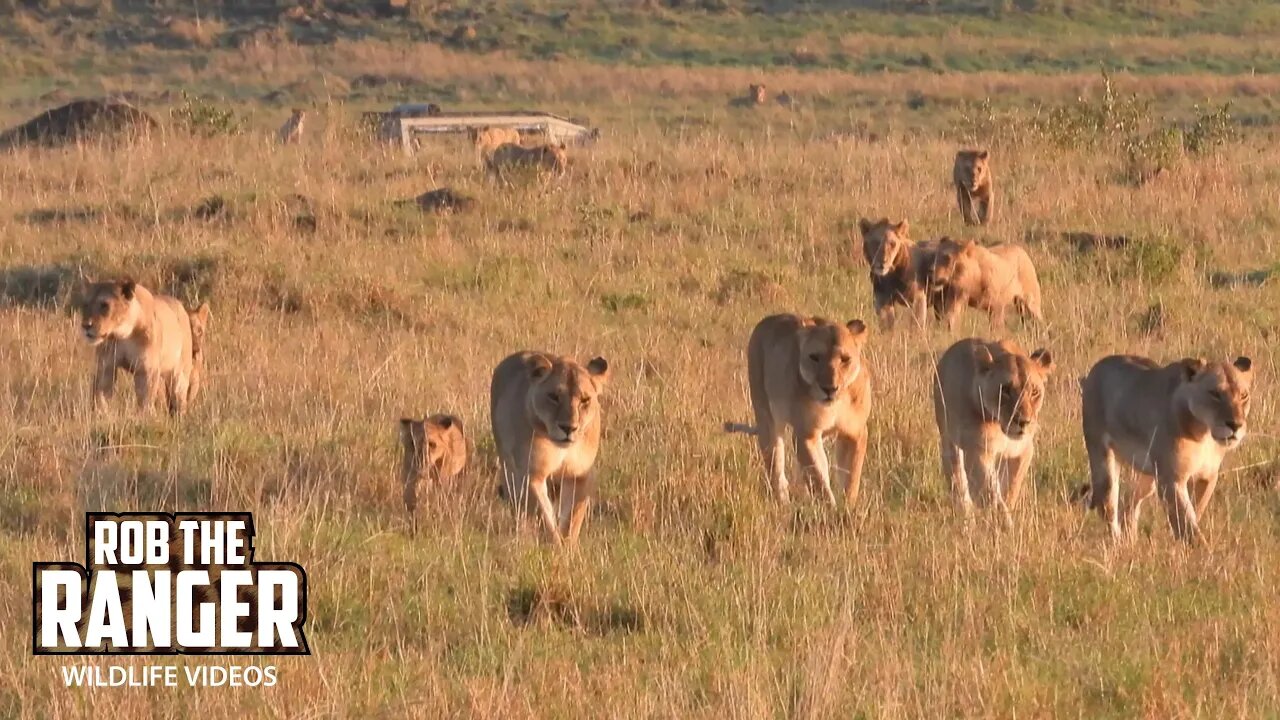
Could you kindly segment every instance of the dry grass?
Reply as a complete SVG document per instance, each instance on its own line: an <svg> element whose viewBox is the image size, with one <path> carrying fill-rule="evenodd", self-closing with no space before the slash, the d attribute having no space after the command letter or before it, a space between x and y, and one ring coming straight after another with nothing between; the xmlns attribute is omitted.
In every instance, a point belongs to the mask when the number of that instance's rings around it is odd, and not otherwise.
<svg viewBox="0 0 1280 720"><path fill-rule="evenodd" d="M94 509L250 509L257 519L259 558L296 560L309 570L311 658L280 660L280 685L272 690L63 691L54 660L11 651L0 657L0 716L167 716L196 701L207 717L231 714L300 717L1215 717L1268 715L1280 704L1280 607L1274 603L1280 504L1264 467L1228 474L1207 519L1208 549L1174 548L1157 510L1134 546L1110 547L1099 522L1064 501L1086 475L1075 380L1101 355L1125 350L1165 358L1252 354L1258 369L1251 437L1227 465L1241 468L1274 458L1276 284L1215 290L1209 273L1250 271L1275 259L1280 151L1256 138L1138 189L1116 185L1115 159L1038 147L994 148L1002 195L1000 224L975 232L961 226L947 185L955 144L936 133L829 142L825 126L794 126L767 115L745 123L715 106L675 126L633 110L626 98L679 82L682 92L739 89L748 72L654 73L512 63L510 81L542 88L598 88L596 111L630 117L598 149L578 155L568 179L501 190L485 181L466 143L431 146L412 160L355 143L335 116L295 148L252 135L204 141L161 136L127 151L88 147L0 156L0 238L0 632L16 650L26 642L30 561L80 557L79 514ZM1140 237L1139 248L1085 255L1041 232L1029 245L1046 293L1046 325L1011 330L1025 346L1048 345L1057 356L1030 493L1011 532L983 520L967 532L951 513L938 472L927 388L931 358L954 339L943 331L874 333L867 352L876 395L862 507L842 521L802 497L791 510L771 506L751 443L719 432L723 420L746 418L744 341L757 318L782 309L872 319L866 270L853 262L848 232L859 215L909 217L915 233L1016 241L1032 230L1078 230ZM606 396L600 494L578 553L564 556L540 544L533 525L495 500L486 392L492 365L519 347L609 357L616 373ZM109 416L88 413L89 350L79 341L64 302L78 273L130 272L149 286L213 303L207 393L182 422L132 416L125 393ZM408 538L396 481L397 417L446 409L464 417L477 451L464 491L434 499L416 538ZM437 217L393 202L445 184L480 199L475 212ZM814 73L770 85L876 91L892 81ZM919 78L907 80L941 89L1004 82L1069 86L1075 78ZM315 226L297 224L294 192L309 199ZM224 210L198 218L192 210L216 193ZM968 314L959 332L987 333L986 321ZM214 72L250 72L249 55Z"/></svg>

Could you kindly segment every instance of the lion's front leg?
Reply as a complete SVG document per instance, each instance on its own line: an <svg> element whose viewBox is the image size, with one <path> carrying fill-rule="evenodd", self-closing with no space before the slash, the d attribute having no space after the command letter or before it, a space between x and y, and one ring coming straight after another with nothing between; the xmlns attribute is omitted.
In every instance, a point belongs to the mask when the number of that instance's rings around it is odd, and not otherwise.
<svg viewBox="0 0 1280 720"><path fill-rule="evenodd" d="M113 396L118 371L113 354L100 348L95 357L95 369L91 383L91 400L95 410L102 411L107 409L110 400Z"/></svg>
<svg viewBox="0 0 1280 720"><path fill-rule="evenodd" d="M530 478L529 487L537 502L544 527L555 545L561 545L563 540L557 520L556 514L548 494L547 483L548 478L544 475Z"/></svg>
<svg viewBox="0 0 1280 720"><path fill-rule="evenodd" d="M148 413L153 408L154 400L153 393L159 381L157 376L140 367L134 374L134 380L137 404L138 410L143 413Z"/></svg>
<svg viewBox="0 0 1280 720"><path fill-rule="evenodd" d="M589 474L583 477L571 479L566 478L562 481L560 491L560 532L571 546L576 545L586 515L589 507L594 485L594 477Z"/></svg>
<svg viewBox="0 0 1280 720"><path fill-rule="evenodd" d="M974 212L972 195L962 186L957 184L956 189L957 201L962 218L966 225L974 225L978 224L978 219Z"/></svg>
<svg viewBox="0 0 1280 720"><path fill-rule="evenodd" d="M1199 479L1196 484L1197 496L1195 502L1195 512L1197 519L1203 518L1209 502L1212 497L1216 487L1218 479L1218 473L1214 472Z"/></svg>
<svg viewBox="0 0 1280 720"><path fill-rule="evenodd" d="M1188 491L1188 479L1161 474L1157 478L1157 490L1165 506L1171 528L1178 539L1194 544L1201 540L1196 511Z"/></svg>
<svg viewBox="0 0 1280 720"><path fill-rule="evenodd" d="M837 503L831 486L829 462L824 448L821 434L815 432L812 436L802 438L798 432L796 438L796 450L798 459L811 484L820 490L826 502L833 507Z"/></svg>
<svg viewBox="0 0 1280 720"><path fill-rule="evenodd" d="M852 509L856 502L860 491L861 477L867 449L867 434L865 428L860 433L847 435L842 434L837 437L836 446L836 465L834 469L837 485L842 485L845 493L844 504L846 509Z"/></svg>
<svg viewBox="0 0 1280 720"><path fill-rule="evenodd" d="M965 468L965 452L957 445L944 436L940 442L940 454L943 477L948 481L953 499L958 509L967 515L972 512L973 503L969 488L969 483Z"/></svg>

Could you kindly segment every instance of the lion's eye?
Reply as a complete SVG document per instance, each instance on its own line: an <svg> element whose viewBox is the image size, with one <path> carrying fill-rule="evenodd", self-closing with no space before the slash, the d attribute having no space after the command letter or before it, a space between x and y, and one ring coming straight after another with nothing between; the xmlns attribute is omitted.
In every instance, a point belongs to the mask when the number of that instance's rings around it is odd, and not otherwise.
<svg viewBox="0 0 1280 720"><path fill-rule="evenodd" d="M559 398L556 393L552 392L547 394L546 398L551 404L558 405L559 403Z"/></svg>
<svg viewBox="0 0 1280 720"><path fill-rule="evenodd" d="M1226 401L1226 395L1220 390L1215 390L1211 391L1211 396L1215 399L1221 401Z"/></svg>
<svg viewBox="0 0 1280 720"><path fill-rule="evenodd" d="M850 355L841 355L840 360L841 364L846 366L850 364L852 359Z"/></svg>
<svg viewBox="0 0 1280 720"><path fill-rule="evenodd" d="M821 361L821 356L817 353L813 353L809 355L809 360L812 362L817 363Z"/></svg>
<svg viewBox="0 0 1280 720"><path fill-rule="evenodd" d="M108 304L104 302L105 303L100 303L99 308L100 312L107 312L109 308Z"/></svg>
<svg viewBox="0 0 1280 720"><path fill-rule="evenodd" d="M1243 403L1248 403L1250 398L1248 393L1243 393L1240 397L1240 401Z"/></svg>
<svg viewBox="0 0 1280 720"><path fill-rule="evenodd" d="M591 396L584 395L580 397L580 403L584 406L589 406L592 400Z"/></svg>

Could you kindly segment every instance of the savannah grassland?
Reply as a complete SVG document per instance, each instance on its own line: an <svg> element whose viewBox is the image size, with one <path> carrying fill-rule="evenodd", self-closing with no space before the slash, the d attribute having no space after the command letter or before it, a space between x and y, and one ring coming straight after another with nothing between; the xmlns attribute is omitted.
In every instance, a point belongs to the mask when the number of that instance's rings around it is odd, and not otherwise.
<svg viewBox="0 0 1280 720"><path fill-rule="evenodd" d="M174 50L161 45L115 49L58 36L46 15L23 15L29 33L0 47L13 70L0 120L19 122L44 106L40 94L138 90L143 106L165 117L162 89L221 94L246 124L240 134L194 137L170 127L135 145L16 151L0 157L0 607L0 717L220 716L325 717L903 717L1276 717L1280 712L1279 499L1275 485L1277 285L1229 281L1276 265L1280 164L1270 103L1280 80L1238 72L1120 73L1116 82L1172 118L1228 99L1249 123L1238 139L1139 185L1124 181L1121 156L1108 147L1064 149L1001 119L1099 91L1096 71L1030 75L1011 65L977 73L926 70L852 75L837 67L678 67L658 57L643 68L568 48L554 61L517 49L407 47L397 38L302 43L279 37ZM859 216L910 218L913 236L1027 242L1046 295L1046 324L1008 330L1025 348L1048 346L1056 357L1030 489L1010 531L982 516L968 528L953 514L939 473L929 393L932 358L958 337L989 332L985 319L968 312L958 329L873 331L866 353L875 395L862 502L848 514L832 514L804 494L787 509L769 502L752 441L720 433L724 420L748 420L744 348L753 323L770 312L793 311L873 321L869 284L850 237ZM84 510L252 510L259 558L296 561L308 569L310 658L281 659L274 689L64 690L55 659L29 655L30 562L82 558ZM1115 547L1068 496L1086 477L1077 381L1101 355L1252 357L1257 370L1250 438L1233 456L1205 521L1206 548L1177 548L1154 499L1135 544ZM498 502L486 396L492 366L523 347L612 360L598 498L576 553L541 544L534 523ZM127 383L107 416L88 411L89 350L79 338L69 303L79 275L131 274L149 287L213 305L206 393L184 420L135 416ZM354 117L395 97L445 98L451 107L539 106L589 118L606 132L600 145L576 153L568 178L501 188L487 180L462 142L429 143L410 159L359 137ZM474 446L473 464L456 488L429 500L416 537L408 536L397 480L399 416L446 410L462 415ZM992 147L1001 196L998 223L978 231L961 226L948 183L953 151L970 142ZM438 217L394 202L445 185L478 197L474 213ZM756 78L800 96L801 108L728 109L726 101ZM1054 233L1075 230L1129 235L1130 248L1082 254ZM269 142L290 103L315 111L301 147ZM1133 19L1125 29L1157 47L1171 36ZM396 73L398 85L368 90L355 77ZM1200 43L1237 52L1230 27ZM307 197L315 224L298 224L294 193ZM937 47L963 55L972 39L951 38ZM224 212L205 218L194 210L216 196ZM1048 19L1015 16L1029 34ZM1087 43L1084 24L1062 42Z"/></svg>

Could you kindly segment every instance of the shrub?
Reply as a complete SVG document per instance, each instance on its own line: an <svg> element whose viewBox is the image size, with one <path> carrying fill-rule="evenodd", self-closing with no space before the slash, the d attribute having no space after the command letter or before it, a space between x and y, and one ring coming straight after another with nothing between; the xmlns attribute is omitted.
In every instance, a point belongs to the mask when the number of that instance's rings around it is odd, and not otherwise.
<svg viewBox="0 0 1280 720"><path fill-rule="evenodd" d="M190 96L184 90L181 104L170 110L170 116L175 126L180 127L194 135L209 136L238 134L242 129L242 123L233 110L215 105L200 98Z"/></svg>

